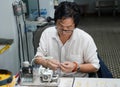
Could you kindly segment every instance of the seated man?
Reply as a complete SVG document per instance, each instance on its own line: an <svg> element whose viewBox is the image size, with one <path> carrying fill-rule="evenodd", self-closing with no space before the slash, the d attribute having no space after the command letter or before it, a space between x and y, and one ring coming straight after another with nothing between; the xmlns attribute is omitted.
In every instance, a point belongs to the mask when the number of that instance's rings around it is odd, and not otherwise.
<svg viewBox="0 0 120 87"><path fill-rule="evenodd" d="M70 2L64 1L66 2L61 2L58 6L55 11L54 17L55 23L56 26L52 27L50 27L44 30L40 39L39 46L36 53L34 62L37 64L44 65L42 66L47 67L55 71L58 71L60 75L65 75L70 76L72 75L82 77L88 77L88 73L93 72L97 72L100 66L99 64L99 60L97 56L97 49L93 39L92 38L89 34L82 30L76 27L79 23L80 19L80 10L78 5L74 2ZM51 59L45 59L45 57L49 57L50 56L53 58Z"/></svg>

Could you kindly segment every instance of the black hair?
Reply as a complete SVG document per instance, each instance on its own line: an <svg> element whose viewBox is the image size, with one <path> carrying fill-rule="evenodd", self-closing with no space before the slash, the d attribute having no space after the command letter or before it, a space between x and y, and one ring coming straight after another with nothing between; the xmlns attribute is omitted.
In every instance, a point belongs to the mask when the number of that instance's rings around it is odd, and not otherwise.
<svg viewBox="0 0 120 87"><path fill-rule="evenodd" d="M67 18L72 17L74 21L75 25L75 27L79 24L80 18L80 10L79 5L74 2L72 2L64 1L60 3L56 9L54 15L54 19L55 23L56 23L58 19Z"/></svg>

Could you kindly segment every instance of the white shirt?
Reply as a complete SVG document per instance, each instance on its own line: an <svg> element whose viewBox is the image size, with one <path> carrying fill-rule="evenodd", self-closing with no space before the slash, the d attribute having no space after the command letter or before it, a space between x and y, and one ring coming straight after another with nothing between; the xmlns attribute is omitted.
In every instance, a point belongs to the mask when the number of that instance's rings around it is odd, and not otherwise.
<svg viewBox="0 0 120 87"><path fill-rule="evenodd" d="M72 61L72 62L74 61L78 63L79 64L87 63L91 63L95 68L99 69L100 65L99 66L99 61L98 59L96 50L97 50L96 46L92 38L89 34L82 30L77 28L74 30L72 35L70 39L63 45L59 38L57 31L55 27L50 27L45 30L44 31L41 36L39 46L37 49L37 52L35 56L51 56L56 59L60 61L61 62L68 61ZM77 73L76 72L76 76L85 77L88 75L85 73L79 73L81 72Z"/></svg>

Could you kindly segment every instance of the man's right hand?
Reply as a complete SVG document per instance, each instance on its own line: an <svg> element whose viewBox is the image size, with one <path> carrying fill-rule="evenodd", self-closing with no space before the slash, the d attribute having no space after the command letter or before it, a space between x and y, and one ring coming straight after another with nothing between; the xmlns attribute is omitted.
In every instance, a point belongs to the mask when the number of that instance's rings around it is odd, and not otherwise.
<svg viewBox="0 0 120 87"><path fill-rule="evenodd" d="M47 67L53 70L57 70L60 66L60 62L58 60L52 59L46 59L46 63Z"/></svg>
<svg viewBox="0 0 120 87"><path fill-rule="evenodd" d="M40 57L36 57L34 62L37 64L44 65L42 66L47 67L53 70L57 70L60 66L60 62L58 60L52 59L47 59Z"/></svg>

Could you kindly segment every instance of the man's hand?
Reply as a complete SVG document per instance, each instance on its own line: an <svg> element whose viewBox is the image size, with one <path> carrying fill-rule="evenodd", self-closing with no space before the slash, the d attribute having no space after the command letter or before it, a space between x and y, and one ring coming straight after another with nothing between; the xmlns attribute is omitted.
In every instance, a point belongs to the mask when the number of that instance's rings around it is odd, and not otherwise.
<svg viewBox="0 0 120 87"><path fill-rule="evenodd" d="M73 72L71 71L75 68L75 64L73 62L65 61L67 62L61 63L60 67L62 71L68 73Z"/></svg>
<svg viewBox="0 0 120 87"><path fill-rule="evenodd" d="M48 64L46 64L48 68L52 69L53 70L57 70L60 66L60 65L59 61L58 61L54 59L46 59L46 63Z"/></svg>
<svg viewBox="0 0 120 87"><path fill-rule="evenodd" d="M34 62L37 64L44 65L42 66L47 67L53 70L57 70L60 66L60 64L58 60L52 59L46 59L39 56L36 57Z"/></svg>

